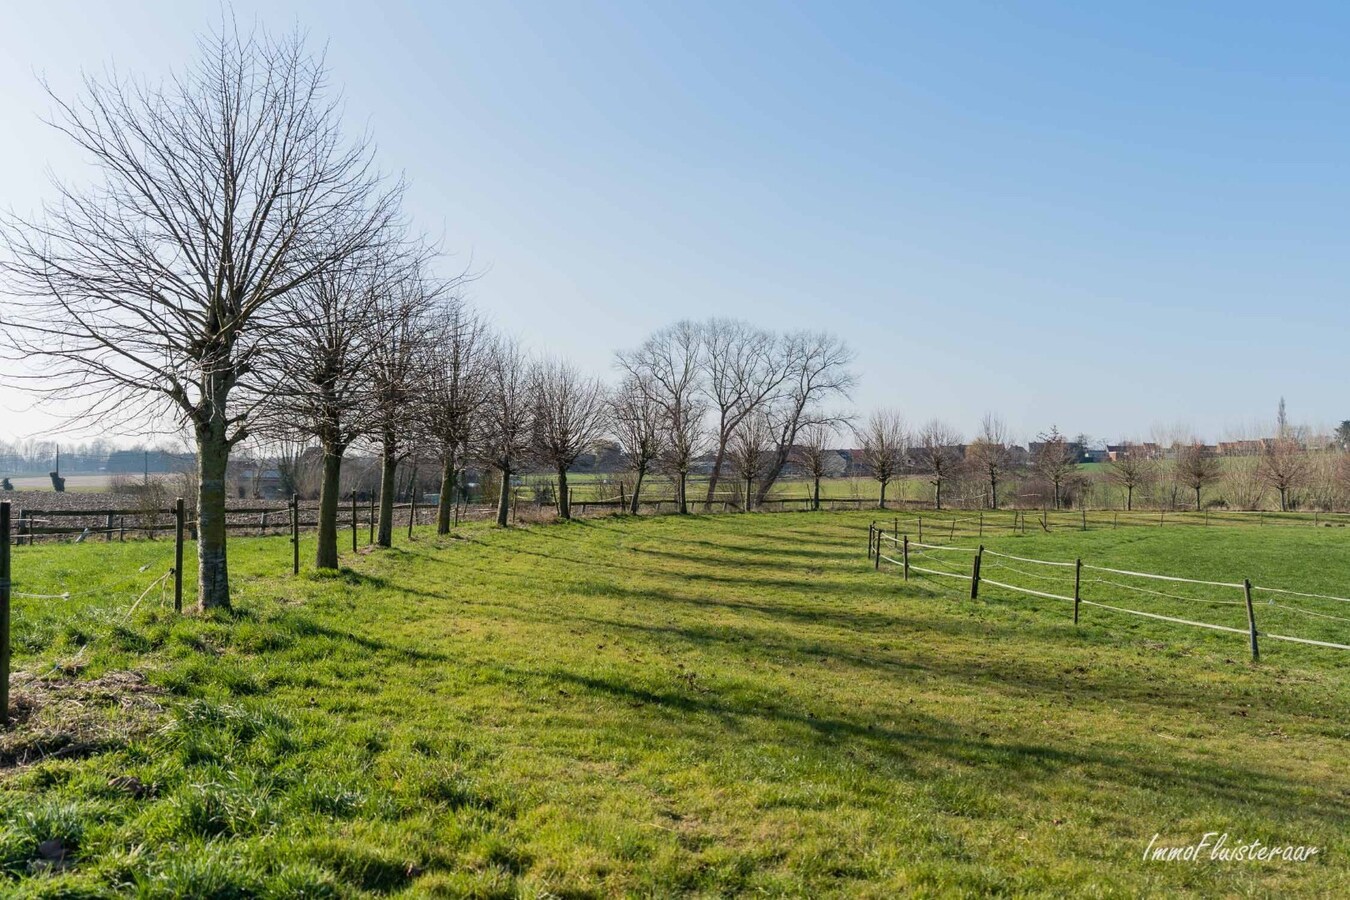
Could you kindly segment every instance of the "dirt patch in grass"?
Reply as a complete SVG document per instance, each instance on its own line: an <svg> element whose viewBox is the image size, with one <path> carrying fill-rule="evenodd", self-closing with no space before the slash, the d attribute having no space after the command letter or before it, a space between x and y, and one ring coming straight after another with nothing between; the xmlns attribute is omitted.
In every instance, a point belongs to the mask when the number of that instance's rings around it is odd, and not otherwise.
<svg viewBox="0 0 1350 900"><path fill-rule="evenodd" d="M166 713L159 699L164 691L150 684L142 673L122 670L91 679L80 679L64 674L58 677L41 677L28 673L17 673L11 680L11 716L8 728L0 733L0 773L53 758L79 758L121 747L152 729Z"/></svg>

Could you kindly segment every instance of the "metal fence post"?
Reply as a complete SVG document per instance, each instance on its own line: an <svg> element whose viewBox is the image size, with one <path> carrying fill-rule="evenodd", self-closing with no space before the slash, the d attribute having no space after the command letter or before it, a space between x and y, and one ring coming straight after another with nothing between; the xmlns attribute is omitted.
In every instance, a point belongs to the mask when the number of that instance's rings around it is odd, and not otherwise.
<svg viewBox="0 0 1350 900"><path fill-rule="evenodd" d="M291 541L293 545L293 574L298 575L299 571L299 524L298 493L293 493L291 503Z"/></svg>
<svg viewBox="0 0 1350 900"><path fill-rule="evenodd" d="M0 727L7 727L9 719L10 630L11 568L11 503L7 501L0 501Z"/></svg>
<svg viewBox="0 0 1350 900"><path fill-rule="evenodd" d="M903 573L905 581L909 579L909 544L908 535L906 534L903 538Z"/></svg>
<svg viewBox="0 0 1350 900"><path fill-rule="evenodd" d="M175 523L174 603L176 612L182 613L183 583L184 532L185 528L185 502L183 498L177 498L174 509Z"/></svg>
<svg viewBox="0 0 1350 900"><path fill-rule="evenodd" d="M1252 596L1252 586L1249 579L1244 579L1244 594L1249 623L1250 643L1252 658L1254 662L1259 661L1258 633L1254 615Z"/></svg>
<svg viewBox="0 0 1350 900"><path fill-rule="evenodd" d="M1082 563L1081 558L1077 558L1075 562L1074 601L1073 621L1076 626L1079 622L1080 594Z"/></svg>
<svg viewBox="0 0 1350 900"><path fill-rule="evenodd" d="M982 543L978 548L973 564L972 581L970 598L974 600L978 599L978 591L979 591L982 556L984 549Z"/></svg>

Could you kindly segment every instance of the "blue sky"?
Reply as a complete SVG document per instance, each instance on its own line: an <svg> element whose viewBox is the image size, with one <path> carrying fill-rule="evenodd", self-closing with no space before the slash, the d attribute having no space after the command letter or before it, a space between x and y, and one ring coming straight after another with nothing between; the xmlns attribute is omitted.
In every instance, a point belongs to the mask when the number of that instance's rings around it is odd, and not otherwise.
<svg viewBox="0 0 1350 900"><path fill-rule="evenodd" d="M1153 425L1183 423L1211 437L1271 417L1282 394L1294 420L1330 424L1350 416L1343 345L1350 328L1350 181L1349 7L1133 4L408 3L234 3L235 16L281 29L299 23L326 52L353 130L370 128L385 166L407 173L414 219L486 273L471 293L502 329L605 375L614 350L681 316L733 315L776 327L828 327L859 351L858 407L897 406L915 423L937 415L969 433L986 410L1001 412L1023 439L1051 426L1104 438L1147 435ZM27 213L46 194L45 170L78 179L82 162L38 117L49 108L35 74L69 95L83 68L159 74L191 58L194 35L220 19L217 3L49 4L10 7L0 44L0 203ZM0 435L49 426L11 389L0 388Z"/></svg>

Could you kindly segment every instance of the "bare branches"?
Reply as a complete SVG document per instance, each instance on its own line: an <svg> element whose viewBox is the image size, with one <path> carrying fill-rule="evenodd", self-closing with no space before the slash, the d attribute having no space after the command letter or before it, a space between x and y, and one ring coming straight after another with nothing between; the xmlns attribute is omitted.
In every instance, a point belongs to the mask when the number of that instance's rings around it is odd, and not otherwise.
<svg viewBox="0 0 1350 900"><path fill-rule="evenodd" d="M899 475L904 464L909 442L909 437L902 417L898 411L890 409L872 411L861 427L855 428L855 438L861 445L863 452L863 464L880 485L878 508L886 508L886 491L888 484Z"/></svg>
<svg viewBox="0 0 1350 900"><path fill-rule="evenodd" d="M942 509L942 486L962 460L961 449L958 445L961 439L959 433L953 428L938 420L931 420L920 431L916 442L915 455L918 467L930 476L930 482L935 488L935 505L937 509Z"/></svg>
<svg viewBox="0 0 1350 900"><path fill-rule="evenodd" d="M571 519L567 482L567 471L582 453L594 446L604 434L608 424L607 410L608 400L606 389L599 380L583 376L574 366L549 358L536 364L530 374L530 388L534 429L534 448L537 457L554 468L558 478L558 509L563 519Z"/></svg>

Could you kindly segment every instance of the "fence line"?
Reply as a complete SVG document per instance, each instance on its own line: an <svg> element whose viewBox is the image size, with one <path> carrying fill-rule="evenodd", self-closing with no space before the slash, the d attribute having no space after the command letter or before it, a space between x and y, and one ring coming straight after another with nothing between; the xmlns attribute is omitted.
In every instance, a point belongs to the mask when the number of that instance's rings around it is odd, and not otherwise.
<svg viewBox="0 0 1350 900"><path fill-rule="evenodd" d="M977 599L981 583L1023 594L1073 604L1074 623L1079 624L1079 607L1085 605L1145 618L1229 633L1243 634L1249 638L1253 660L1259 660L1259 637L1334 649L1350 650L1349 644L1278 634L1257 630L1253 592L1259 590L1280 594L1349 603L1346 598L1277 588L1257 588L1248 580L1238 583L1189 578L1085 564L1081 559L1070 562L1022 557L990 550L981 545L977 548L929 544L910 540L907 534L889 534L873 522L869 528L868 551L878 569L882 560L903 567L906 580L911 572L963 580L971 583L971 599ZM1106 585L1127 593L1149 595L1180 602L1246 607L1248 627L1244 628L1199 621L1129 608L1082 597L1084 569L1124 576L1243 591L1243 600L1189 597L1100 578L1089 578L1086 583ZM982 576L981 567L985 554L1029 564L1074 569L1073 596L1019 586ZM969 552L975 554L970 575L918 566L911 560L912 554L925 558L933 551ZM1349 618L1277 603L1270 599L1264 606L1327 620L1350 622ZM882 554L879 550L884 539L904 548L903 560L897 560ZM1004 569L1028 577L1051 580L1050 576L1027 572L1002 563L992 563L991 567Z"/></svg>

